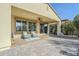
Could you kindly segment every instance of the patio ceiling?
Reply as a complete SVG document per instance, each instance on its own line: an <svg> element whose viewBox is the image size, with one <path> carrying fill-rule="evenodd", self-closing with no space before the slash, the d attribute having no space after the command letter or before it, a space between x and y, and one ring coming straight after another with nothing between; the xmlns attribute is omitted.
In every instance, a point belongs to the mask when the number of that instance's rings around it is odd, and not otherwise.
<svg viewBox="0 0 79 59"><path fill-rule="evenodd" d="M34 22L38 21L39 17L40 18L40 22L43 23L50 23L57 22L57 20L53 19L51 19L47 17L33 13L34 12L30 12L26 10L13 6L11 6L11 15L15 16L16 17L26 19L28 22L28 20L31 21L36 21Z"/></svg>

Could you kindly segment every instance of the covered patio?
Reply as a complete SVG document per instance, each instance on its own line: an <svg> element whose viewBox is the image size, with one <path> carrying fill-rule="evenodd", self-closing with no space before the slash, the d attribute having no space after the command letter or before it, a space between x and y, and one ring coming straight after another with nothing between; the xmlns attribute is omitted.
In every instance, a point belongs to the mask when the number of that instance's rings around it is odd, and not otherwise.
<svg viewBox="0 0 79 59"><path fill-rule="evenodd" d="M61 32L61 23L60 19L52 8L49 4L41 4L43 3L39 4L28 3L30 4L23 3L25 4L20 3L16 4L18 3L13 3L11 4L0 4L1 9L1 13L0 14L1 14L1 18L0 19L1 19L1 23L0 24L2 28L1 31L1 35L0 40L1 38L0 43L1 43L0 46L0 51L6 50L11 48L13 44L14 46L21 45L28 43L27 42L27 40L28 40L30 41L35 39L36 40L42 39L40 40L44 39L44 40L49 38L50 30L50 25L52 25L52 23L56 23L57 27L57 34L58 36ZM25 37L30 37L30 39L28 39L25 41L23 38L22 40L22 36L24 36L25 34ZM38 39L36 39L37 38L35 37L40 38ZM33 39L34 36L35 38ZM31 33L33 34L30 34ZM34 34L36 35L33 35Z"/></svg>
<svg viewBox="0 0 79 59"><path fill-rule="evenodd" d="M27 36L29 35L30 31L36 33L36 34L39 38L40 39L48 39L49 38L50 30L50 25L53 25L54 22L57 26L57 35L59 35L60 31L61 22L58 20L47 16L43 15L30 11L24 9L20 7L17 6L20 4L13 4L11 7L11 26L12 40L12 45L23 44L26 42L21 38L22 34L22 32L27 32L28 35ZM50 14L49 10L50 12L50 8L46 13L48 13L50 16L49 12ZM27 38L27 41L31 39ZM34 39L32 38L32 40L36 40ZM38 38L35 39L38 40ZM45 5L47 5L46 3ZM48 5L47 7L49 7ZM52 28L51 30L53 30Z"/></svg>

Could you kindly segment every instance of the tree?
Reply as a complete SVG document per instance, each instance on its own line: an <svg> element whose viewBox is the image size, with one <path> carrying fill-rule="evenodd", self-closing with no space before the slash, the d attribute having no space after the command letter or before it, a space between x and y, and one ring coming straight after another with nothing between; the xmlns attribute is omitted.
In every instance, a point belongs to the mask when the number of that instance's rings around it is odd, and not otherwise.
<svg viewBox="0 0 79 59"><path fill-rule="evenodd" d="M76 15L73 21L75 27L77 31L77 35L79 38L79 15Z"/></svg>
<svg viewBox="0 0 79 59"><path fill-rule="evenodd" d="M63 28L62 29L64 34L67 35L72 35L74 32L74 27L73 23L69 21L68 23L62 25Z"/></svg>

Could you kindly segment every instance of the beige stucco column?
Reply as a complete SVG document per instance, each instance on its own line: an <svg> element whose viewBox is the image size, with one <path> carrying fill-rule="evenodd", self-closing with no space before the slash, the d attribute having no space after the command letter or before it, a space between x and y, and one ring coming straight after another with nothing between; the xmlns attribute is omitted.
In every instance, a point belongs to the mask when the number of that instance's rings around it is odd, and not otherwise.
<svg viewBox="0 0 79 59"><path fill-rule="evenodd" d="M37 34L40 34L40 21L38 20L36 24L36 30Z"/></svg>
<svg viewBox="0 0 79 59"><path fill-rule="evenodd" d="M5 4L7 3L3 4L5 3L1 4L0 5L0 51L8 49L11 47L11 8L10 4Z"/></svg>
<svg viewBox="0 0 79 59"><path fill-rule="evenodd" d="M29 24L28 21L26 27L27 25L27 33L29 30Z"/></svg>
<svg viewBox="0 0 79 59"><path fill-rule="evenodd" d="M40 23L37 22L36 25L36 30L37 34L40 34Z"/></svg>
<svg viewBox="0 0 79 59"><path fill-rule="evenodd" d="M61 21L57 22L57 35L60 35L61 33Z"/></svg>

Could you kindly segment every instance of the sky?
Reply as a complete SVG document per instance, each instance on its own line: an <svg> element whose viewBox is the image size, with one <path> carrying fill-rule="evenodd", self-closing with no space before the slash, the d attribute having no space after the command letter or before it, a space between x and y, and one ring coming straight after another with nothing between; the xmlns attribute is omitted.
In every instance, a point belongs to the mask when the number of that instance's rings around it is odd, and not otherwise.
<svg viewBox="0 0 79 59"><path fill-rule="evenodd" d="M51 5L54 9L55 11L61 19L61 20L66 19L73 20L76 15L79 14L79 3L51 3Z"/></svg>

